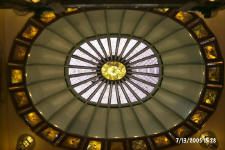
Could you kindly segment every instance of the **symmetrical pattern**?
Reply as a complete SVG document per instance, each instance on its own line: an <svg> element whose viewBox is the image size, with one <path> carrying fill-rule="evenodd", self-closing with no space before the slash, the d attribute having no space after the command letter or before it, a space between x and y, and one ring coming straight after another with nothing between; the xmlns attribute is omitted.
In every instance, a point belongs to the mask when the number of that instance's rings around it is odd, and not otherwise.
<svg viewBox="0 0 225 150"><path fill-rule="evenodd" d="M158 87L161 80L160 74L161 68L161 62L155 49L149 44L140 39L128 37L120 35L106 35L96 39L92 38L88 39L83 43L82 43L72 50L71 55L67 64L68 77L67 81L75 95L82 97L84 102L98 105L113 106L126 106L127 103L131 105L135 104L142 103L148 98L149 100Z"/></svg>
<svg viewBox="0 0 225 150"><path fill-rule="evenodd" d="M28 126L42 138L57 146L79 150L143 150L164 148L178 143L174 139L187 137L195 133L207 120L216 108L223 85L223 60L216 39L201 19L194 14L186 12L180 12L167 8L159 8L142 10L138 9L130 10L122 9L84 10L76 8L72 8L61 14L55 14L51 12L45 12L39 17L35 16L30 19L15 40L9 59L9 90L18 113ZM79 84L87 87L85 79L80 82L73 80L74 76L85 78L89 77L94 88L87 97L81 97L86 94L84 90L75 88ZM98 107L98 104L102 104L104 97L103 93L113 93L106 87L116 87L111 90L116 92L110 96L114 101L105 100L106 107ZM147 55L137 47L142 44L146 45L146 52L153 53ZM119 47L121 39L126 39L124 49L115 47L114 43ZM126 50L131 40L137 41L131 49ZM143 101L147 95L146 101L135 106L135 101ZM123 93L124 97L117 101L119 93ZM143 87L147 83L155 89ZM127 107L119 107L123 103L127 103ZM99 48L95 47L95 43L100 43ZM81 45L89 45L91 49ZM83 87L87 92L91 89ZM114 108L112 102L119 108ZM98 42L91 42L91 38ZM154 95L148 98L147 94ZM76 62L70 61L77 58ZM140 91L144 92L142 96ZM73 69L77 67L81 69Z"/></svg>

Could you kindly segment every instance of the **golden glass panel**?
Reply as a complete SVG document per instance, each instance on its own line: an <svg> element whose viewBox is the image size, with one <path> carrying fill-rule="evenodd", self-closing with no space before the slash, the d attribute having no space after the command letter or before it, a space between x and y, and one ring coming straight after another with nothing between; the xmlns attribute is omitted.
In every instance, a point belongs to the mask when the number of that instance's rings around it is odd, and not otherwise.
<svg viewBox="0 0 225 150"><path fill-rule="evenodd" d="M87 150L101 150L101 142L97 141L90 141L87 147Z"/></svg>
<svg viewBox="0 0 225 150"><path fill-rule="evenodd" d="M78 10L78 8L67 8L66 11L66 13L74 12Z"/></svg>
<svg viewBox="0 0 225 150"><path fill-rule="evenodd" d="M192 130L187 127L183 125L184 126L182 126L179 128L175 130L175 132L176 136L181 138L186 137L191 134L192 131L190 131Z"/></svg>
<svg viewBox="0 0 225 150"><path fill-rule="evenodd" d="M216 59L217 57L217 53L215 47L215 45L208 45L204 47L204 48L206 55L207 59Z"/></svg>
<svg viewBox="0 0 225 150"><path fill-rule="evenodd" d="M205 28L202 24L200 24L196 26L192 29L195 34L196 34L197 38L199 38L200 39L208 36L208 33Z"/></svg>
<svg viewBox="0 0 225 150"><path fill-rule="evenodd" d="M39 0L24 0L27 2L31 2L29 3L33 2L31 3L37 3L41 1Z"/></svg>
<svg viewBox="0 0 225 150"><path fill-rule="evenodd" d="M14 93L14 97L16 101L18 107L22 107L28 104L29 103L25 92L23 92L19 91L21 92L16 92Z"/></svg>
<svg viewBox="0 0 225 150"><path fill-rule="evenodd" d="M215 102L217 94L217 91L212 89L206 89L206 91L203 102L207 104L213 104Z"/></svg>
<svg viewBox="0 0 225 150"><path fill-rule="evenodd" d="M165 12L169 11L169 8L154 8L154 10L162 13L167 13Z"/></svg>
<svg viewBox="0 0 225 150"><path fill-rule="evenodd" d="M136 141L132 141L132 149L135 150L147 150L147 146L144 140L134 140Z"/></svg>
<svg viewBox="0 0 225 150"><path fill-rule="evenodd" d="M55 13L51 11L46 11L42 13L40 20L43 22L48 23L55 19L56 17Z"/></svg>
<svg viewBox="0 0 225 150"><path fill-rule="evenodd" d="M11 83L13 84L17 84L22 82L23 81L22 74L22 70L16 69L12 69L11 72Z"/></svg>
<svg viewBox="0 0 225 150"><path fill-rule="evenodd" d="M124 146L122 142L112 142L111 145L110 150L125 150Z"/></svg>
<svg viewBox="0 0 225 150"><path fill-rule="evenodd" d="M59 132L54 129L50 127L46 129L41 132L42 135L51 141L53 141L58 137L59 133Z"/></svg>
<svg viewBox="0 0 225 150"><path fill-rule="evenodd" d="M191 118L192 121L198 124L200 124L204 121L208 114L206 112L199 110L197 110Z"/></svg>
<svg viewBox="0 0 225 150"><path fill-rule="evenodd" d="M219 82L220 80L220 68L218 67L212 67L214 68L209 68L209 80L212 81Z"/></svg>
<svg viewBox="0 0 225 150"><path fill-rule="evenodd" d="M169 145L170 143L169 139L165 136L159 136L157 137L156 137L153 139L155 143L157 146L158 147L163 147Z"/></svg>
<svg viewBox="0 0 225 150"><path fill-rule="evenodd" d="M67 137L63 144L65 146L71 148L78 148L80 141L80 139L78 138L71 137Z"/></svg>
<svg viewBox="0 0 225 150"><path fill-rule="evenodd" d="M34 112L32 112L30 113L26 115L25 114L25 118L31 126L36 126L39 122L40 124L41 120L39 116Z"/></svg>
<svg viewBox="0 0 225 150"><path fill-rule="evenodd" d="M125 65L121 64L123 63L117 62L108 62L104 64L101 69L101 72L104 77L109 80L119 80L125 76L126 74L126 69Z"/></svg>
<svg viewBox="0 0 225 150"><path fill-rule="evenodd" d="M23 33L22 36L27 39L32 39L36 36L38 32L38 28L34 27L36 26L30 25L29 25Z"/></svg>
<svg viewBox="0 0 225 150"><path fill-rule="evenodd" d="M26 48L22 46L18 45L17 44L14 50L13 56L13 60L20 61L24 60L26 52Z"/></svg>
<svg viewBox="0 0 225 150"><path fill-rule="evenodd" d="M175 18L180 21L184 23L185 23L192 19L193 17L190 13L181 11L180 11L176 14Z"/></svg>

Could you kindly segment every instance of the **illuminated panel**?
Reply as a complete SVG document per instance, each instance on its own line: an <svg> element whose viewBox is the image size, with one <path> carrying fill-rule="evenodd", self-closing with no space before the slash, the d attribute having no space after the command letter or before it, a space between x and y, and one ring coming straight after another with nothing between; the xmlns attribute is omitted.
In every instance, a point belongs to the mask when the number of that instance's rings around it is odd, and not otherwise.
<svg viewBox="0 0 225 150"><path fill-rule="evenodd" d="M209 68L209 76L208 76L210 81L217 82L221 81L220 80L220 68L218 67L211 67L213 68Z"/></svg>
<svg viewBox="0 0 225 150"><path fill-rule="evenodd" d="M23 81L22 74L22 70L18 69L12 69L11 72L11 83L14 84L22 83Z"/></svg>
<svg viewBox="0 0 225 150"><path fill-rule="evenodd" d="M184 23L185 23L192 19L193 17L190 13L186 12L179 11L176 15L175 18L180 21Z"/></svg>
<svg viewBox="0 0 225 150"><path fill-rule="evenodd" d="M218 93L217 90L210 89L206 89L206 92L204 97L203 102L210 105L214 104L214 103L216 99L217 93Z"/></svg>
<svg viewBox="0 0 225 150"><path fill-rule="evenodd" d="M50 127L48 128L47 128L40 133L46 138L51 141L53 141L59 136L59 132L54 129Z"/></svg>
<svg viewBox="0 0 225 150"><path fill-rule="evenodd" d="M110 150L125 150L124 146L122 142L112 142L111 145Z"/></svg>
<svg viewBox="0 0 225 150"><path fill-rule="evenodd" d="M38 28L34 27L36 26L31 25L30 24L22 34L22 38L23 37L27 39L32 39L36 36L38 32Z"/></svg>
<svg viewBox="0 0 225 150"><path fill-rule="evenodd" d="M205 112L200 110L197 110L191 118L191 120L197 124L201 124L206 118L208 114L208 113Z"/></svg>
<svg viewBox="0 0 225 150"><path fill-rule="evenodd" d="M118 62L108 62L104 64L101 69L101 72L104 77L109 80L119 80L125 76L126 74L126 68L122 63Z"/></svg>
<svg viewBox="0 0 225 150"><path fill-rule="evenodd" d="M204 48L206 55L207 59L216 59L217 57L217 53L215 47L215 45L208 45L204 47Z"/></svg>
<svg viewBox="0 0 225 150"><path fill-rule="evenodd" d="M135 150L147 150L147 146L144 140L134 140L136 141L132 141L132 149Z"/></svg>
<svg viewBox="0 0 225 150"><path fill-rule="evenodd" d="M169 11L169 8L154 8L154 10L162 13L165 13Z"/></svg>
<svg viewBox="0 0 225 150"><path fill-rule="evenodd" d="M22 107L28 104L29 103L25 92L21 91L17 92L16 91L13 95L16 101L18 107Z"/></svg>
<svg viewBox="0 0 225 150"><path fill-rule="evenodd" d="M67 8L66 11L66 13L74 12L78 10L78 8Z"/></svg>
<svg viewBox="0 0 225 150"><path fill-rule="evenodd" d="M26 48L22 46L18 45L17 44L14 50L13 57L12 55L13 59L13 60L17 61L21 61L24 60L26 52Z"/></svg>
<svg viewBox="0 0 225 150"><path fill-rule="evenodd" d="M71 137L67 137L65 141L63 143L64 146L70 148L78 148L80 141L80 139L79 138Z"/></svg>
<svg viewBox="0 0 225 150"><path fill-rule="evenodd" d="M178 137L182 137L180 138L185 137L186 137L190 135L192 133L191 129L190 129L186 126L184 125L180 127L175 130L175 135Z"/></svg>
<svg viewBox="0 0 225 150"><path fill-rule="evenodd" d="M56 17L55 13L50 11L46 11L42 13L40 20L43 22L48 23L55 19Z"/></svg>
<svg viewBox="0 0 225 150"><path fill-rule="evenodd" d="M153 139L155 144L156 144L157 147L161 147L168 146L170 143L169 139L165 136L159 136L157 137L156 137Z"/></svg>
<svg viewBox="0 0 225 150"><path fill-rule="evenodd" d="M101 150L101 142L97 141L90 141L87 147L87 150Z"/></svg>
<svg viewBox="0 0 225 150"><path fill-rule="evenodd" d="M41 122L41 120L39 116L34 112L30 112L32 113L27 113L29 114L25 115L25 119L31 126L35 126Z"/></svg>
<svg viewBox="0 0 225 150"><path fill-rule="evenodd" d="M192 29L195 34L199 40L200 39L208 36L208 33L205 28L202 24L200 24L196 26Z"/></svg>

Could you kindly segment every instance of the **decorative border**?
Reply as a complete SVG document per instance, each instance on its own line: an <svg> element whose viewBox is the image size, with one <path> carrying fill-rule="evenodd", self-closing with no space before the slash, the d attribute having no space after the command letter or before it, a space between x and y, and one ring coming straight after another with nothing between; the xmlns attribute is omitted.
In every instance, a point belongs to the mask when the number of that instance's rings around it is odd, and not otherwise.
<svg viewBox="0 0 225 150"><path fill-rule="evenodd" d="M28 94L26 84L25 64L29 55L32 44L44 28L63 16L90 10L97 10L95 9L75 9L54 16L49 22L44 22L37 16L30 18L22 30L17 36L15 40L9 57L8 68L8 87L16 110L33 132L42 137L54 145L71 149L82 150L86 149L90 141L98 141L101 145L101 150L105 149L110 150L113 142L122 142L118 149L123 150L135 150L133 147L132 141L136 140L140 140L145 143L147 147L146 149L159 149L171 146L176 144L176 137L182 138L187 137L193 134L202 127L202 126L209 118L215 110L223 87L224 65L223 59L218 46L216 39L212 33L208 28L202 19L200 19L196 14L185 12L178 12L174 9L162 9L158 8L152 9L148 8L142 9L135 8L131 10L148 11L169 17L183 26L184 26L198 43L205 62L205 83L204 88L201 94L199 102L194 111L190 114L186 120L165 132L153 135L135 138L109 139L104 139L85 137L73 134L74 135L69 134L54 126L42 117L42 116L33 105L30 97ZM189 19L185 21L181 18L186 15L190 17ZM34 26L34 30L26 30L32 26ZM199 34L199 30L203 31L203 35Z"/></svg>

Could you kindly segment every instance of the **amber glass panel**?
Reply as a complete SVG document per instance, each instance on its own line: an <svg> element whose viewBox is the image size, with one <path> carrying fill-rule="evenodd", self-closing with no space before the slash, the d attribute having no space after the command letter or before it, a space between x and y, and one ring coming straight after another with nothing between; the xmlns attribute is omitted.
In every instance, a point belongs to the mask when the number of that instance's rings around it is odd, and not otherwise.
<svg viewBox="0 0 225 150"><path fill-rule="evenodd" d="M28 104L29 103L25 92L21 91L20 92L16 92L14 93L14 97L16 101L18 107L22 107Z"/></svg>
<svg viewBox="0 0 225 150"><path fill-rule="evenodd" d="M119 80L123 78L126 74L126 69L125 65L121 64L123 63L117 62L108 62L104 64L101 69L101 72L104 77L109 80Z"/></svg>
<svg viewBox="0 0 225 150"><path fill-rule="evenodd" d="M192 131L190 131L192 130L187 127L183 125L184 126L182 126L175 130L175 133L177 137L182 137L180 138L185 137L186 137L191 134Z"/></svg>
<svg viewBox="0 0 225 150"><path fill-rule="evenodd" d="M125 150L124 146L122 142L112 142L111 145L110 150Z"/></svg>
<svg viewBox="0 0 225 150"><path fill-rule="evenodd" d="M24 60L26 52L26 48L22 46L18 45L17 44L14 50L13 56L13 60L20 61Z"/></svg>
<svg viewBox="0 0 225 150"><path fill-rule="evenodd" d="M101 142L97 141L90 141L87 147L87 150L101 150Z"/></svg>
<svg viewBox="0 0 225 150"><path fill-rule="evenodd" d="M193 17L190 13L186 12L179 11L176 15L175 18L180 21L184 23L185 23L192 19Z"/></svg>
<svg viewBox="0 0 225 150"><path fill-rule="evenodd" d="M207 104L211 104L210 105L214 103L216 99L217 94L217 90L209 89L207 89L205 94L203 102Z"/></svg>
<svg viewBox="0 0 225 150"><path fill-rule="evenodd" d="M39 122L40 124L41 120L39 116L34 112L32 112L30 113L26 115L25 114L25 118L31 126L36 126Z"/></svg>
<svg viewBox="0 0 225 150"><path fill-rule="evenodd" d="M199 38L200 39L208 36L208 33L205 28L202 24L200 24L196 26L192 29L195 34L196 34L197 38Z"/></svg>
<svg viewBox="0 0 225 150"><path fill-rule="evenodd" d="M29 25L23 33L22 36L27 39L32 39L36 36L38 32L38 28L32 25Z"/></svg>
<svg viewBox="0 0 225 150"><path fill-rule="evenodd" d="M217 57L217 53L215 47L215 45L208 45L204 47L204 48L206 55L207 59L216 59Z"/></svg>
<svg viewBox="0 0 225 150"><path fill-rule="evenodd" d="M153 139L155 143L157 146L158 147L163 147L169 145L170 143L169 139L165 136L159 136L157 137L156 137Z"/></svg>
<svg viewBox="0 0 225 150"><path fill-rule="evenodd" d="M209 68L209 80L212 81L219 82L220 78L220 68L218 67L211 67L213 68Z"/></svg>
<svg viewBox="0 0 225 150"><path fill-rule="evenodd" d="M53 141L58 137L59 133L59 132L54 129L50 127L46 129L41 132L42 135L51 141Z"/></svg>
<svg viewBox="0 0 225 150"><path fill-rule="evenodd" d="M169 11L169 8L154 8L154 10L162 13L167 13L165 12Z"/></svg>
<svg viewBox="0 0 225 150"><path fill-rule="evenodd" d="M147 146L144 140L134 140L136 141L132 141L132 149L135 150L147 150Z"/></svg>
<svg viewBox="0 0 225 150"><path fill-rule="evenodd" d="M199 110L197 110L191 118L192 121L198 124L200 124L204 121L208 114L206 112Z"/></svg>
<svg viewBox="0 0 225 150"><path fill-rule="evenodd" d="M66 13L74 12L78 10L78 8L67 8L66 11Z"/></svg>
<svg viewBox="0 0 225 150"><path fill-rule="evenodd" d="M55 13L50 11L46 11L42 13L40 20L43 22L48 23L55 19L56 17Z"/></svg>
<svg viewBox="0 0 225 150"><path fill-rule="evenodd" d="M67 137L63 144L65 147L74 148L78 148L80 141L80 139L78 138L71 137Z"/></svg>
<svg viewBox="0 0 225 150"><path fill-rule="evenodd" d="M17 84L22 82L23 81L22 74L22 70L16 69L12 69L11 72L11 83L13 84Z"/></svg>

